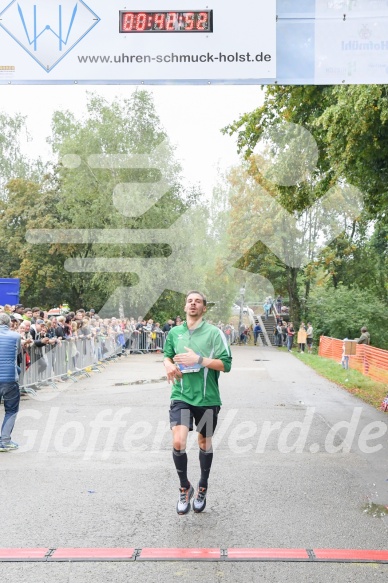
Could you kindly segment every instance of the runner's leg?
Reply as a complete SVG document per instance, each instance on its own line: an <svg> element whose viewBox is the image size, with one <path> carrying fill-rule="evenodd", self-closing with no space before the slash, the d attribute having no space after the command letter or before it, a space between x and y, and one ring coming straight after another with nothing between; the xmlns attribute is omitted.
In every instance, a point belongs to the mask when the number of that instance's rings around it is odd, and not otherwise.
<svg viewBox="0 0 388 583"><path fill-rule="evenodd" d="M184 425L177 425L172 428L173 436L173 459L180 481L180 485L184 488L188 488L190 484L187 477L187 458L186 447L187 439L189 428Z"/></svg>
<svg viewBox="0 0 388 583"><path fill-rule="evenodd" d="M199 482L199 487L207 488L208 484L208 480L213 459L212 437L204 437L202 434L198 433L199 455L199 459L201 472L201 476Z"/></svg>

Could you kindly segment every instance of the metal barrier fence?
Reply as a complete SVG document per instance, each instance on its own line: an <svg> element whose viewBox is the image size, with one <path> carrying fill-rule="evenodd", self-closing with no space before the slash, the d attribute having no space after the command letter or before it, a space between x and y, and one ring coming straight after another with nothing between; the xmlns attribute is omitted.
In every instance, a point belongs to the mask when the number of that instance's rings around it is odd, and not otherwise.
<svg viewBox="0 0 388 583"><path fill-rule="evenodd" d="M125 334L126 341L124 347L132 353L140 353L163 352L166 339L168 333L160 332L151 333L147 331L140 332L132 332L132 334ZM229 344L234 343L238 337L236 332L233 329L230 334L225 334L226 337Z"/></svg>
<svg viewBox="0 0 388 583"><path fill-rule="evenodd" d="M161 352L163 351L167 335L167 333L161 332L156 332L140 331L142 332L135 331L130 334L125 334L126 340L125 347L132 353L138 353Z"/></svg>
<svg viewBox="0 0 388 583"><path fill-rule="evenodd" d="M117 334L113 337L102 337L64 340L56 345L50 345L39 348L34 345L28 348L24 349L19 378L19 385L22 390L33 393L35 388L42 384L50 384L54 386L65 377L75 381L80 374L88 376L88 368L100 373L99 367L104 361L116 358L122 354L129 353L142 354L156 352L163 352L167 334L163 332L136 331ZM235 339L232 334L227 337L229 343Z"/></svg>
<svg viewBox="0 0 388 583"><path fill-rule="evenodd" d="M357 370L363 374L379 382L388 383L388 351L363 344L358 344L356 348L356 354L349 356L349 368ZM318 355L320 356L332 359L341 362L342 358L343 340L321 336L320 339Z"/></svg>
<svg viewBox="0 0 388 583"><path fill-rule="evenodd" d="M19 387L27 392L33 392L33 388L45 383L53 385L64 377L69 378L76 383L76 377L82 374L89 375L87 370L90 366L96 371L100 372L99 365L105 361L116 357L123 352L123 347L113 338L106 338L99 337L91 339L79 339L65 340L59 343L42 347L32 346L23 350L21 370L19 377Z"/></svg>

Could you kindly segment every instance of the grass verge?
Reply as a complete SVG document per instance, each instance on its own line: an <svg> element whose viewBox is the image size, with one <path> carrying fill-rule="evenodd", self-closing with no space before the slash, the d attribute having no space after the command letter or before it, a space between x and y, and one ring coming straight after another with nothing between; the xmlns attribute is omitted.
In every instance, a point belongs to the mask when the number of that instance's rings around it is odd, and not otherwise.
<svg viewBox="0 0 388 583"><path fill-rule="evenodd" d="M334 382L344 388L350 393L358 397L363 401L379 409L384 398L387 396L388 388L387 384L381 383L363 375L359 372L352 369L344 370L340 364L333 360L321 357L315 354L300 354L293 351L293 355L316 371L319 374L329 380Z"/></svg>

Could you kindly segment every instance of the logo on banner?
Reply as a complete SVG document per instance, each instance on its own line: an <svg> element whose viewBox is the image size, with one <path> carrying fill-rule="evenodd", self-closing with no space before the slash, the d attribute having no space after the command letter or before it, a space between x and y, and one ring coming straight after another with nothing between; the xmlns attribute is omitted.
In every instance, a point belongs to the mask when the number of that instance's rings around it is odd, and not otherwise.
<svg viewBox="0 0 388 583"><path fill-rule="evenodd" d="M359 31L359 35L361 39L367 40L371 38L373 33L372 32L372 31L368 25L364 24Z"/></svg>
<svg viewBox="0 0 388 583"><path fill-rule="evenodd" d="M50 0L13 0L0 14L0 25L48 74L101 20L92 9L82 0L64 0L60 1Z"/></svg>

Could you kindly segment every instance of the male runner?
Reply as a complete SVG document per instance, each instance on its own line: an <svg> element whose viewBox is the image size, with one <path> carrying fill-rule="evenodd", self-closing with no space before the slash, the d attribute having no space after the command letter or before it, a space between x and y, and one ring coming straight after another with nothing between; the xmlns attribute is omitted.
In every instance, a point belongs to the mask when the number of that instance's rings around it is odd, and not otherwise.
<svg viewBox="0 0 388 583"><path fill-rule="evenodd" d="M170 424L173 434L173 458L180 481L180 493L177 505L177 513L183 515L190 511L190 502L195 490L187 478L187 462L186 445L188 432L193 430L193 420L195 421L198 438L201 475L193 503L193 511L199 513L205 509L209 474L213 458L212 437L217 424L217 419L221 404L218 384L219 372L230 372L232 359L229 345L222 331L218 328L202 319L206 310L206 297L198 291L190 291L187 296L184 310L187 317L183 324L172 328L167 337L164 349L164 361L168 382L173 382L170 410Z"/></svg>

